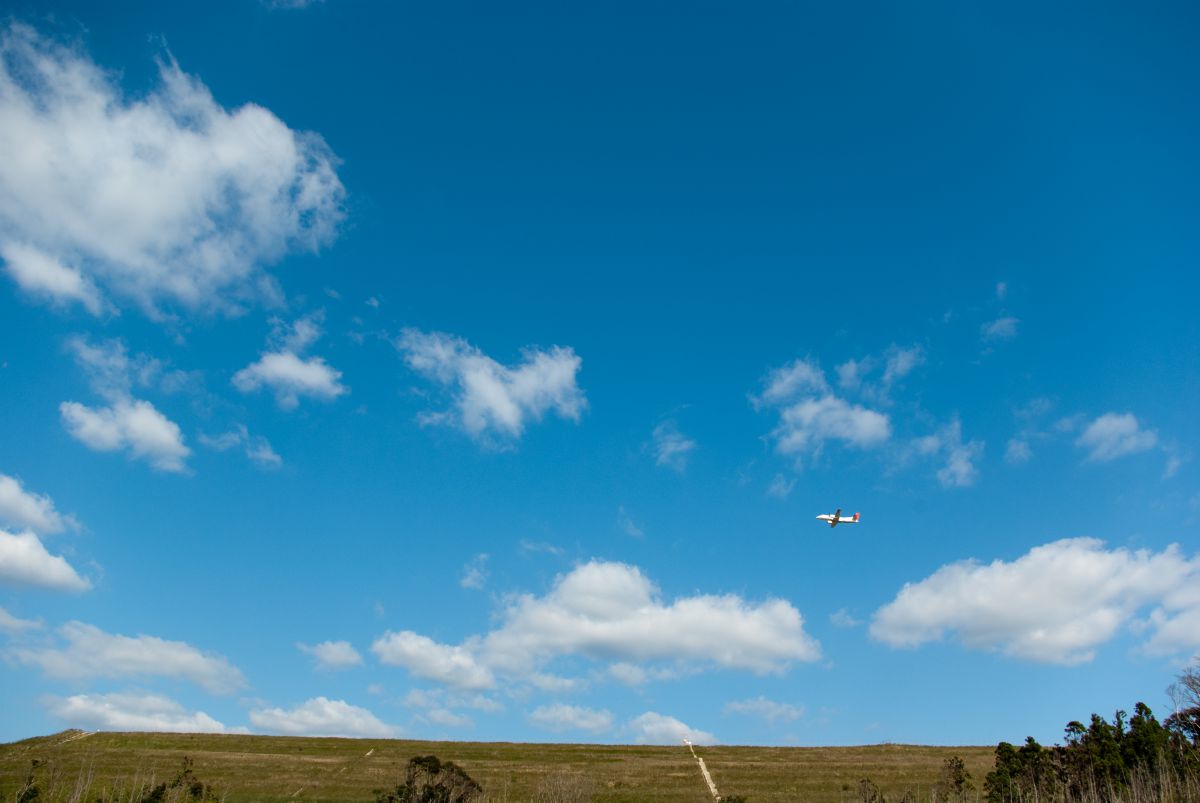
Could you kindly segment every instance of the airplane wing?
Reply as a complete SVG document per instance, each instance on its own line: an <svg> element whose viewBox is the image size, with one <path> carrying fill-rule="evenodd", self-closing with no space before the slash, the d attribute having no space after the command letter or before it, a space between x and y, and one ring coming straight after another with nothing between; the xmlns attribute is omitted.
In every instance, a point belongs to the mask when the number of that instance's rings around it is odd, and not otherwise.
<svg viewBox="0 0 1200 803"><path fill-rule="evenodd" d="M835 521L839 520L841 511L841 508L838 508L833 515L832 518Z"/></svg>

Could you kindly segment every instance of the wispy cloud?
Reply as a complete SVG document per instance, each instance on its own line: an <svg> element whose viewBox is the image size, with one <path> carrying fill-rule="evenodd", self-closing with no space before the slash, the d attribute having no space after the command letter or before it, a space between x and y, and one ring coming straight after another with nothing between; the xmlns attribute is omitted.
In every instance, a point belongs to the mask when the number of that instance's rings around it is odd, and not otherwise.
<svg viewBox="0 0 1200 803"><path fill-rule="evenodd" d="M657 425L652 432L652 448L657 465L667 467L682 473L686 468L690 454L697 446L695 441L683 435L679 430L675 421L667 420Z"/></svg>
<svg viewBox="0 0 1200 803"><path fill-rule="evenodd" d="M1016 337L1020 321L1017 317L1004 316L983 324L980 329L980 337L987 342L994 342L1010 340Z"/></svg>
<svg viewBox="0 0 1200 803"><path fill-rule="evenodd" d="M769 723L792 722L800 718L804 713L803 707L772 701L761 695L755 698L730 702L725 705L724 712L728 714L738 714L758 717Z"/></svg>
<svg viewBox="0 0 1200 803"><path fill-rule="evenodd" d="M316 668L320 670L339 670L348 669L362 664L363 660L361 656L348 641L326 641L313 645L298 643L297 648L314 659Z"/></svg>

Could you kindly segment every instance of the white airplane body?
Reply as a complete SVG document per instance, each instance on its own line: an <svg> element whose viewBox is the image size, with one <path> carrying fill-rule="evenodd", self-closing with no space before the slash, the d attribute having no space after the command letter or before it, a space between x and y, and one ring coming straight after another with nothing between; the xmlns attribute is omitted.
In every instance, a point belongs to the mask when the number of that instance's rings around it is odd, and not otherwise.
<svg viewBox="0 0 1200 803"><path fill-rule="evenodd" d="M840 508L832 514L825 514L819 515L815 518L827 522L831 528L835 527L839 524L858 524L860 519L860 514L856 512L852 517L842 517Z"/></svg>

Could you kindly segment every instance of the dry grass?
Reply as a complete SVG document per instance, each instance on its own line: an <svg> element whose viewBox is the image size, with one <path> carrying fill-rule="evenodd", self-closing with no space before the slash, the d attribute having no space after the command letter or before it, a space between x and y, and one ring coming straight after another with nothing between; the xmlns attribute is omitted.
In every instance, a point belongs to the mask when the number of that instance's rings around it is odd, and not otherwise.
<svg viewBox="0 0 1200 803"><path fill-rule="evenodd" d="M47 763L39 776L40 801L94 800L103 788L129 787L133 780L161 782L174 776L186 755L193 759L195 775L229 801L374 800L374 790L395 786L409 758L427 753L458 764L485 788L489 801L526 802L568 777L591 788L597 802L711 803L711 797L686 747L488 743L181 734L99 733L84 737L70 732L0 746L0 803L13 800L34 758ZM722 794L744 796L752 803L775 801L824 803L857 800L858 780L869 777L893 801L909 790L926 799L948 756L962 756L978 788L992 766L993 748L877 745L845 748L713 747L699 749ZM90 790L74 792L82 777L88 779ZM42 779L55 775L54 794Z"/></svg>

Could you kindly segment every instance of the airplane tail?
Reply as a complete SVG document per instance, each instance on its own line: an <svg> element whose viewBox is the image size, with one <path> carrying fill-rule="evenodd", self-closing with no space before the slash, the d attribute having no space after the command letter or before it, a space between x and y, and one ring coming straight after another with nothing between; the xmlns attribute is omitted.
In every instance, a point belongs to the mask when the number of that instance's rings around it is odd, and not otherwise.
<svg viewBox="0 0 1200 803"><path fill-rule="evenodd" d="M859 520L860 515L857 511L853 516L853 521L857 523Z"/></svg>

